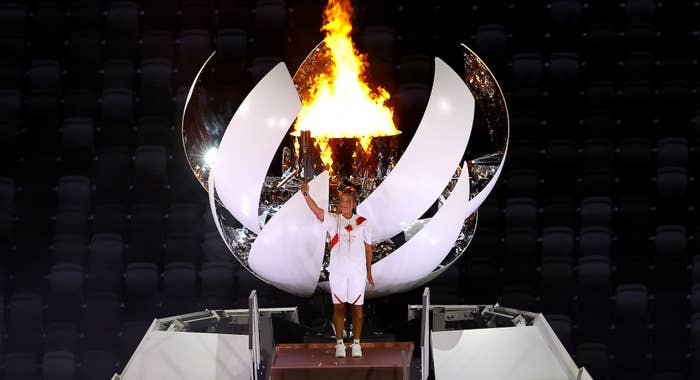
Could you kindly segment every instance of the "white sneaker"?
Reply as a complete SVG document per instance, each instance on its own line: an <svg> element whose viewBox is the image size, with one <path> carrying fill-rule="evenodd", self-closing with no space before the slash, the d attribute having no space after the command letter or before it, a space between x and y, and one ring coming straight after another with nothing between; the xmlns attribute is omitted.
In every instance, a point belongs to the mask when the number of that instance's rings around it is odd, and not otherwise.
<svg viewBox="0 0 700 380"><path fill-rule="evenodd" d="M345 358L346 356L346 346L342 343L337 343L335 347L336 352L335 355L336 358Z"/></svg>
<svg viewBox="0 0 700 380"><path fill-rule="evenodd" d="M353 343L351 346L352 356L353 357L362 357L362 352L360 344Z"/></svg>

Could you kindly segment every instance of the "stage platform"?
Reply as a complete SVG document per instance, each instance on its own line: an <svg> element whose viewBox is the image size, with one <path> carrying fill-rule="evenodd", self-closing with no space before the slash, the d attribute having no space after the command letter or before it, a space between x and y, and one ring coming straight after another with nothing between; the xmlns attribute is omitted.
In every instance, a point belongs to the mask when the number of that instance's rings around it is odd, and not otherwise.
<svg viewBox="0 0 700 380"><path fill-rule="evenodd" d="M325 379L341 380L350 379L394 379L399 380L404 379L404 372L410 375L411 358L413 354L414 346L413 342L362 342L363 358L352 358L349 347L350 343L345 343L348 348L346 358L335 358L335 343L277 344L271 366L271 380Z"/></svg>

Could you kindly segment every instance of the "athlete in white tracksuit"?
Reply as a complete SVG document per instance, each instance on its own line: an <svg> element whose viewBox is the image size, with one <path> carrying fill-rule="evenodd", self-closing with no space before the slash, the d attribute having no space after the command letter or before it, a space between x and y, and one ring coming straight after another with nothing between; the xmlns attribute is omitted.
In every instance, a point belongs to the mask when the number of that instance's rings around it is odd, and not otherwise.
<svg viewBox="0 0 700 380"><path fill-rule="evenodd" d="M361 357L361 351L359 339L361 335L363 316L362 309L366 282L374 288L374 282L371 272L371 259L372 255L371 236L371 230L365 218L353 213L356 203L356 189L353 185L346 186L340 196L338 207L338 213L332 213L320 208L308 194L308 186L303 184L301 190L309 207L319 220L323 222L330 237L330 250L329 279L332 300L334 305L334 323L337 341L336 348L336 357L345 357L345 349L342 332L344 328L345 303L351 304L354 340L351 346L353 357Z"/></svg>

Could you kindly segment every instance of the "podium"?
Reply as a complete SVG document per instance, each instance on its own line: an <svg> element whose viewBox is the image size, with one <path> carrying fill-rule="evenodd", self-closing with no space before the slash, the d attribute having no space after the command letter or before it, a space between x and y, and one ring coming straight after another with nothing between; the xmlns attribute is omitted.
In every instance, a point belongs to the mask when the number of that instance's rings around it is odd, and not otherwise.
<svg viewBox="0 0 700 380"><path fill-rule="evenodd" d="M366 379L400 380L409 378L411 361L414 347L413 342L362 342L363 358L352 358L348 343L347 358L335 358L335 343L278 344L276 348L270 368L272 380L331 379L335 380Z"/></svg>

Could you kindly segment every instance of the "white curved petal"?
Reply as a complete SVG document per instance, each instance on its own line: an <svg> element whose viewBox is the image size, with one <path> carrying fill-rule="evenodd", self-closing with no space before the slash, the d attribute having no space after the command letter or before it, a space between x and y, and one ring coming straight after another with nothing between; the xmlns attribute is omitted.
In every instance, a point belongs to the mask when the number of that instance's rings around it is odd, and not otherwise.
<svg viewBox="0 0 700 380"><path fill-rule="evenodd" d="M281 207L268 222L257 237L251 248L248 260L251 269L259 276L271 284L283 290L298 296L307 297L312 294L317 284L322 265L326 239L326 231L323 225L310 210L299 191ZM309 193L321 209L327 210L329 199L329 175L327 170L309 182Z"/></svg>
<svg viewBox="0 0 700 380"><path fill-rule="evenodd" d="M461 77L439 58L435 58L435 72L432 90L425 112L411 142L394 168L377 189L358 206L358 213L366 217L371 224L373 241L377 242L385 240L397 234L420 217L434 202L452 177L465 152L471 131L474 115L475 99Z"/></svg>
<svg viewBox="0 0 700 380"><path fill-rule="evenodd" d="M418 280L426 278L442 261L450 251L460 232L465 219L468 215L469 185L469 179L468 170L463 170L454 189L449 197L427 224L412 238L392 253L372 266L372 273L375 284L375 289L366 288L367 297L377 297L407 290Z"/></svg>
<svg viewBox="0 0 700 380"><path fill-rule="evenodd" d="M256 233L260 232L260 223L258 218L260 193L269 165L295 117L301 109L301 103L290 75L284 63L279 63L256 85L239 107L230 121L219 146L216 159L216 179L218 195L227 210L246 227Z"/></svg>

